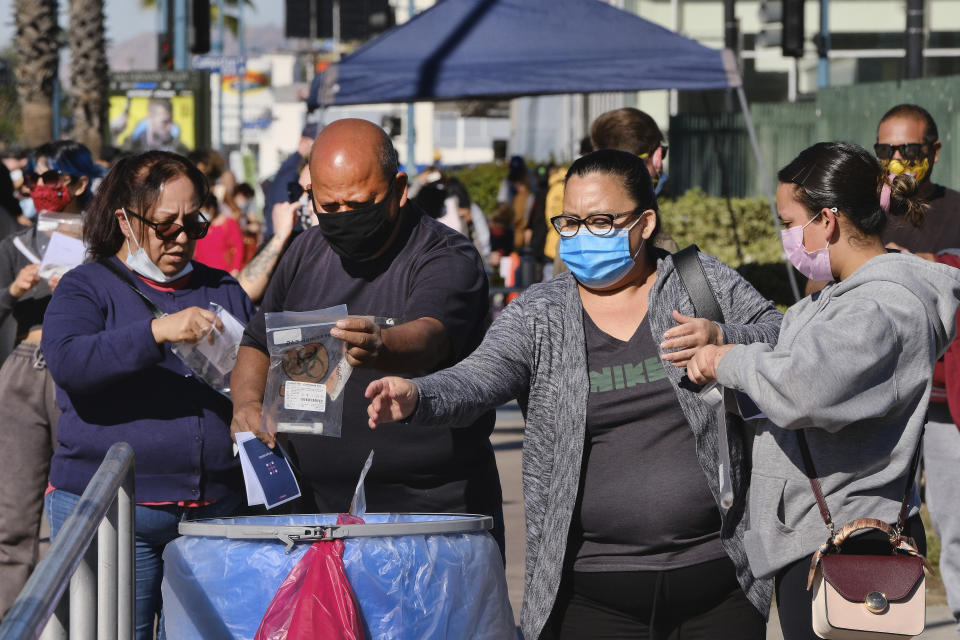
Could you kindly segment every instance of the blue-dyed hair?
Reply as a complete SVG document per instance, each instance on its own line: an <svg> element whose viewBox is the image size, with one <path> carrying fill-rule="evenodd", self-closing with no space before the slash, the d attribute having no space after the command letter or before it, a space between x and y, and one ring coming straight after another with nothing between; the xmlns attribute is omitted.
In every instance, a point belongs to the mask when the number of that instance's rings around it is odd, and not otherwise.
<svg viewBox="0 0 960 640"><path fill-rule="evenodd" d="M48 166L52 169L75 177L86 176L90 182L87 188L79 198L81 206L85 208L93 196L94 180L103 177L106 172L105 168L95 163L91 152L84 144L71 140L59 140L41 145L32 151L28 159L26 170L34 172L38 159L44 158Z"/></svg>

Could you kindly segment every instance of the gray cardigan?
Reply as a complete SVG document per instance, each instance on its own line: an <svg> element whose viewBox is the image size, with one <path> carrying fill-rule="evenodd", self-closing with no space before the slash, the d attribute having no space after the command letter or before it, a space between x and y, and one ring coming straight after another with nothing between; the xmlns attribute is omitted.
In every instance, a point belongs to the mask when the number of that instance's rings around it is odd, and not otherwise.
<svg viewBox="0 0 960 640"><path fill-rule="evenodd" d="M481 413L516 398L525 412L522 479L526 518L526 572L521 622L525 638L540 638L557 597L564 566L564 555L577 497L585 439L586 408L589 385L581 301L574 278L567 272L549 282L532 286L503 310L476 351L456 366L416 380L421 400L411 421L418 424L468 425ZM721 325L725 343L776 342L782 314L732 269L710 256L699 254L728 324ZM768 613L773 584L753 578L742 543L749 455L742 432L733 428L730 434L735 503L722 517L721 543L736 566L738 578L748 598L765 617ZM718 441L714 414L694 393L678 387L684 371L672 366L664 367L695 437L698 458L714 497L718 500ZM650 327L657 345L664 331L675 324L671 310L694 316L693 306L674 269L671 255L660 251L657 266L658 275L648 298Z"/></svg>

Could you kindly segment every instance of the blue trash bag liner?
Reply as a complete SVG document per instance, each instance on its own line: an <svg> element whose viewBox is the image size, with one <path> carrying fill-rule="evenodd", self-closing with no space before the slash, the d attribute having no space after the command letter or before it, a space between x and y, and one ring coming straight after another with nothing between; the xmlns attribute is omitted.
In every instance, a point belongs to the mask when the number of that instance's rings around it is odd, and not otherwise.
<svg viewBox="0 0 960 640"><path fill-rule="evenodd" d="M347 575L354 590L369 638L388 640L464 639L469 638L497 640L517 637L501 556L495 540L485 531L458 533L346 538L343 559ZM300 542L287 554L284 542L277 539L238 540L219 537L184 535L168 544L164 552L163 605L166 635L170 640L228 638L252 640L271 599L295 564L303 557L312 542ZM203 522L238 525L336 525L336 514L321 514L211 519ZM365 514L367 524L443 521L467 518L459 515Z"/></svg>

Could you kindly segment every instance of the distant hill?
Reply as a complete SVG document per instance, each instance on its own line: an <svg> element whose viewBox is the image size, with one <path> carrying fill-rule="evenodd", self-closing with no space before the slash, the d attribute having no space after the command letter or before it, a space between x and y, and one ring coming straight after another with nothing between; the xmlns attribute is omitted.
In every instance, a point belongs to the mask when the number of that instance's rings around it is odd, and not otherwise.
<svg viewBox="0 0 960 640"><path fill-rule="evenodd" d="M121 71L151 69L156 68L157 42L157 34L152 31L146 31L122 40L111 40L108 46L108 60L111 71ZM283 26L279 24L269 24L267 25L251 26L246 29L246 44L248 55L257 55L291 47L291 42L283 37ZM238 51L237 41L227 32L224 49L227 55L236 55ZM214 40L216 35L212 34Z"/></svg>

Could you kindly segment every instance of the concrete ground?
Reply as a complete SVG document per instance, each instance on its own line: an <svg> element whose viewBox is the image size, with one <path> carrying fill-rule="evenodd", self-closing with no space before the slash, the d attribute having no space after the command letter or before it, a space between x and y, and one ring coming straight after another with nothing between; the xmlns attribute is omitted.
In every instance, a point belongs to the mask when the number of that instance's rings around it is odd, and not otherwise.
<svg viewBox="0 0 960 640"><path fill-rule="evenodd" d="M524 575L525 527L521 488L521 455L523 431L523 421L518 406L514 403L498 409L496 428L492 437L492 442L496 453L503 493L506 528L506 574L511 603L518 622L522 598ZM960 636L948 608L943 605L932 605L927 607L927 622L925 632L916 638L922 640L959 640ZM771 613L767 636L767 640L783 640L775 609Z"/></svg>

